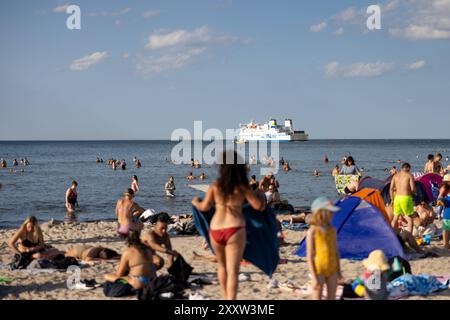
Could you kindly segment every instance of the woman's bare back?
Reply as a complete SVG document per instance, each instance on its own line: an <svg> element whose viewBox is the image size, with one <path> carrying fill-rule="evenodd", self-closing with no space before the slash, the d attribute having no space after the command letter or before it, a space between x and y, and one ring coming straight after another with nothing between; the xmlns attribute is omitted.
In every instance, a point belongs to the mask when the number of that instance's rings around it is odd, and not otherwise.
<svg viewBox="0 0 450 320"><path fill-rule="evenodd" d="M214 183L214 202L216 207L214 216L211 222L211 229L219 229L242 226L245 226L245 222L242 209L245 201L245 195L244 190L240 190L242 189L237 187L232 196L228 196L226 200L224 196L218 185Z"/></svg>

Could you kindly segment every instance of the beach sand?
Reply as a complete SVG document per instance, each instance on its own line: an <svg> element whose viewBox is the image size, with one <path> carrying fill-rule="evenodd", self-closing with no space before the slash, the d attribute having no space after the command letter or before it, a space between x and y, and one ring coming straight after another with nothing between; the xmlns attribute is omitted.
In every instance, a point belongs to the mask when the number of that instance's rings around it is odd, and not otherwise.
<svg viewBox="0 0 450 320"><path fill-rule="evenodd" d="M95 300L111 299L104 296L102 288L98 288L91 291L69 290L66 285L68 274L64 272L44 273L32 274L26 271L11 271L4 269L0 269L0 276L14 278L13 283L0 285L0 299L53 300L78 300L82 299ZM119 239L115 234L116 222L91 222L72 225L62 224L50 225L43 223L42 227L46 243L61 250L65 250L77 244L101 245L121 252L125 246L124 241ZM198 236L176 236L171 238L174 249L181 253L194 268L194 272L202 276L212 277L215 282L211 285L206 285L196 291L208 299L221 299L220 289L216 279L216 264L193 259L193 250L203 255L208 255L207 251L201 249L202 238ZM298 286L306 286L309 281L306 260L294 254L301 239L305 236L306 232L290 231L285 231L286 240L289 244L280 248L280 255L282 259L287 259L287 263L279 265L274 277L280 284L290 280ZM295 300L308 299L309 296L297 293L287 292L280 289L268 289L269 278L252 265L241 266L241 273L249 273L251 280L240 282L238 299L287 300ZM443 250L440 243L434 242L428 247L442 257L417 260L411 261L413 274L450 275L450 253ZM118 261L108 261L83 268L81 272L81 279L96 279L98 283L103 283L103 275L110 272L114 272L117 266ZM15 230L0 230L0 263L5 264L9 263L13 256L6 243ZM361 262L342 259L341 263L344 279L354 279L363 272ZM408 299L450 299L450 289L425 297L411 297ZM120 299L136 299L133 297Z"/></svg>

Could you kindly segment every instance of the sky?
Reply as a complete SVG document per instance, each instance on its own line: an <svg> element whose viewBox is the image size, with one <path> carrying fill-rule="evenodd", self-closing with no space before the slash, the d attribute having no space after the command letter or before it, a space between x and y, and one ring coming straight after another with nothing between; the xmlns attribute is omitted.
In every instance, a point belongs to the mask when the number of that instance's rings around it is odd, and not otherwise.
<svg viewBox="0 0 450 320"><path fill-rule="evenodd" d="M274 117L279 119L292 118L295 129L307 131L312 139L331 139L450 138L449 116L450 92L450 0L352 0L294 0L290 1L226 0L165 1L151 0L81 0L72 2L53 0L0 0L0 140L68 140L169 139L176 128L185 128L192 132L194 119L203 121L203 128L233 129L252 120L262 122ZM366 8L375 4L381 7L381 30L368 30ZM68 5L78 5L81 10L81 30L69 30L66 25Z"/></svg>

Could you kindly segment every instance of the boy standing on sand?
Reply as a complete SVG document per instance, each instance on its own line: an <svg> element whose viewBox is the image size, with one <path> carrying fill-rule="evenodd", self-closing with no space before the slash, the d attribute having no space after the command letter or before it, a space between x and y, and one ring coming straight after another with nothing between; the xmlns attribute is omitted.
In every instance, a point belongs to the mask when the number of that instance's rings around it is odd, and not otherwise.
<svg viewBox="0 0 450 320"><path fill-rule="evenodd" d="M395 230L398 228L397 224L400 216L403 216L406 220L408 224L408 230L412 235L413 229L413 222L411 217L414 213L414 196L416 192L414 178L410 171L411 167L409 163L404 163L401 168L401 171L394 176L391 183L390 190L391 200L393 203L394 218L392 221L392 226Z"/></svg>

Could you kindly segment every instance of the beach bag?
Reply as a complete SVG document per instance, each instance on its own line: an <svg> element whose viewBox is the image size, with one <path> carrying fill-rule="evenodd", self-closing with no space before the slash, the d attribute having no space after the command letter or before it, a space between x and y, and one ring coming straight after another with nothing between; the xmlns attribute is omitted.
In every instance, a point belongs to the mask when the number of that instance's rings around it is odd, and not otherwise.
<svg viewBox="0 0 450 320"><path fill-rule="evenodd" d="M189 278L189 277L192 273L193 267L188 264L181 255L178 255L175 259L172 265L168 270L169 274L173 276L174 277L176 282L181 284L185 284Z"/></svg>
<svg viewBox="0 0 450 320"><path fill-rule="evenodd" d="M411 267L408 261L398 256L396 256L389 259L388 262L391 267L392 272L390 273L388 277L388 281L390 282L396 279L405 274L412 274Z"/></svg>
<svg viewBox="0 0 450 320"><path fill-rule="evenodd" d="M23 253L21 254L15 254L12 262L9 264L10 270L15 270L26 269L33 259L31 253Z"/></svg>
<svg viewBox="0 0 450 320"><path fill-rule="evenodd" d="M169 274L164 274L166 275L161 275L152 280L151 282L142 289L138 291L137 296L137 300L159 300L161 299L160 295L164 293L173 293L172 298L177 296L186 288L180 284L176 281L175 277Z"/></svg>
<svg viewBox="0 0 450 320"><path fill-rule="evenodd" d="M105 282L103 285L103 291L106 297L122 297L131 296L135 294L135 292L132 286L123 280L119 279L114 282Z"/></svg>
<svg viewBox="0 0 450 320"><path fill-rule="evenodd" d="M52 260L51 261L53 265L54 265L56 269L65 270L70 266L73 265L78 266L79 264L76 258L70 257L66 257L62 254L57 256Z"/></svg>

